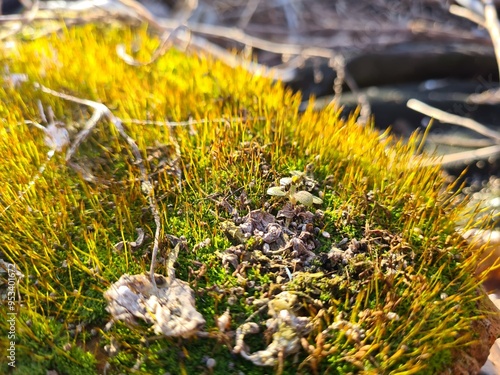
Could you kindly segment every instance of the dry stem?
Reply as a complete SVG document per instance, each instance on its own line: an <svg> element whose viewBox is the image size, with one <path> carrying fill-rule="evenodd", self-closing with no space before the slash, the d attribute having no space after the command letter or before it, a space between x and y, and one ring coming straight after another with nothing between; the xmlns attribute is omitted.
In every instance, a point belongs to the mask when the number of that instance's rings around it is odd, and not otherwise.
<svg viewBox="0 0 500 375"><path fill-rule="evenodd" d="M439 109L435 108L415 99L410 99L407 103L408 107L427 116L431 117L441 122L453 124L472 130L493 140L498 143L500 140L500 133L491 129L472 119L448 113Z"/></svg>
<svg viewBox="0 0 500 375"><path fill-rule="evenodd" d="M126 132L122 125L122 121L111 113L108 107L101 103L85 99L78 98L70 95L58 92L43 86L39 85L40 89L46 93L60 98L90 107L95 111L86 124L83 130L79 133L66 155L66 161L69 162L79 145L88 137L99 121L104 117L108 119L113 125L121 136L125 139L131 148L135 158L135 162L139 167L142 183L142 190L147 195L151 212L154 218L156 228L155 229L154 241L150 272L151 282L156 287L154 272L157 255L159 247L159 242L161 227L159 211L154 194L153 185L148 175L139 149L136 143Z"/></svg>
<svg viewBox="0 0 500 375"><path fill-rule="evenodd" d="M436 160L432 160L426 163L428 165L447 165L472 160L478 160L485 159L500 154L500 133L490 129L474 120L447 113L439 109L435 108L415 99L410 99L407 103L408 107L418 112L442 122L444 122L460 126L474 131L489 138L499 144L489 145L478 149L450 154L444 156L440 159Z"/></svg>

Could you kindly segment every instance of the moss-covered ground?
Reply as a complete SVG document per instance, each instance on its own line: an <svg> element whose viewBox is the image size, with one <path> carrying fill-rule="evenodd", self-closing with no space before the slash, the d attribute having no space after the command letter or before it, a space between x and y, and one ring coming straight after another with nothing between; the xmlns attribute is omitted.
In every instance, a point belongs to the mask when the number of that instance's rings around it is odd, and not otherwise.
<svg viewBox="0 0 500 375"><path fill-rule="evenodd" d="M474 338L469 325L483 313L476 309L477 283L473 276L475 257L454 228L463 213L462 205L455 205L452 188L446 187L438 167L423 167L419 161L417 136L405 144L355 123L355 117L342 121L333 106L318 112L299 113L300 96L284 89L279 83L232 68L210 58L172 49L148 66L130 66L115 53L120 43L139 61L148 61L160 41L141 28L84 26L31 41L24 40L2 45L0 83L0 227L1 259L18 267L15 310L8 310L8 273L1 274L4 309L0 309L0 372L36 375L53 369L59 374L131 373L148 374L243 374L350 373L433 374L450 364L452 349L466 347ZM92 114L91 108L42 92L40 84L55 91L105 104L124 124L126 132L136 141L153 185L161 221L161 239L155 273L164 275L171 244L168 235L187 241L176 262L176 277L189 283L194 292L196 308L207 321L200 334L189 338L157 337L145 323L131 326L119 321L105 330L111 318L103 293L123 275L148 272L151 261L155 224L142 183L139 165L129 145L107 119L100 121L67 162L64 150L57 150L51 159L43 130L28 121L43 124L41 106L67 129L73 142ZM234 332L249 318L260 325L261 334L245 337L250 353L266 348L276 330L264 327L269 315L265 304L285 290L298 297L292 315L310 319L308 333L291 335L298 341L289 354L282 351L270 367L260 367L232 351L235 344ZM274 197L265 192L296 170L304 173L292 181L324 202L305 207L290 196ZM268 228L239 237L243 225L255 219L250 213L271 215L266 217L277 224L286 245L262 240ZM9 350L9 313L15 311L15 369L4 354ZM217 321L228 310L232 320L224 330ZM131 244L138 236L137 227L146 233L141 244ZM25 74L26 80L16 81L16 74ZM188 122L170 126L167 122Z"/></svg>

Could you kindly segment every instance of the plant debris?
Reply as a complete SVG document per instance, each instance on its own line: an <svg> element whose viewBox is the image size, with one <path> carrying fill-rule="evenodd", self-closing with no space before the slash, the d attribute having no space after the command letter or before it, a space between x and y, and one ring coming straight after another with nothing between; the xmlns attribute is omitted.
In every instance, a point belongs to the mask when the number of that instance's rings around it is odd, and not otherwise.
<svg viewBox="0 0 500 375"><path fill-rule="evenodd" d="M281 210L277 212L276 216L262 210L253 210L242 218L238 217L234 221L230 220L222 222L221 227L234 245L218 255L226 269L230 265L235 269L235 273L245 278L244 271L246 265L258 265L269 274L273 270L277 270L279 276L288 278L291 271L299 271L310 265L316 257L315 251L320 243L317 237L322 232L317 225L321 225L322 211L318 210L314 213L307 210L303 205L294 205L288 201Z"/></svg>
<svg viewBox="0 0 500 375"><path fill-rule="evenodd" d="M155 273L155 286L146 274L131 275L125 274L103 294L108 303L107 311L112 315L113 320L122 320L128 324L135 325L139 319L153 325L154 332L161 335L186 338L195 335L205 323L204 317L195 309L195 304L193 292L188 283L176 278L173 267L177 257L180 244L178 243L170 255L168 268L169 272L168 278Z"/></svg>
<svg viewBox="0 0 500 375"><path fill-rule="evenodd" d="M136 228L136 231L138 236L136 240L134 241L120 241L114 245L114 248L118 251L122 251L126 244L130 245L131 249L135 250L140 247L143 243L145 238L145 233L143 229L141 228Z"/></svg>
<svg viewBox="0 0 500 375"><path fill-rule="evenodd" d="M238 353L244 358L251 361L258 366L275 366L285 357L291 354L297 353L301 347L301 338L307 335L312 329L310 318L296 316L293 309L297 301L296 295L288 292L282 292L269 301L267 305L270 318L266 321L267 331L272 333L272 342L268 345L266 349L251 353L244 341L246 334L255 334L259 332L259 328L258 324L251 322L245 323L239 327L236 332L236 344L233 350L234 353Z"/></svg>
<svg viewBox="0 0 500 375"><path fill-rule="evenodd" d="M186 338L196 334L205 321L201 314L195 309L193 292L188 283L178 279L169 279L155 273L156 289L146 274L131 275L125 274L104 293L108 305L107 310L112 316L114 320L121 320L129 324L135 325L138 318L153 325L154 332L161 335Z"/></svg>

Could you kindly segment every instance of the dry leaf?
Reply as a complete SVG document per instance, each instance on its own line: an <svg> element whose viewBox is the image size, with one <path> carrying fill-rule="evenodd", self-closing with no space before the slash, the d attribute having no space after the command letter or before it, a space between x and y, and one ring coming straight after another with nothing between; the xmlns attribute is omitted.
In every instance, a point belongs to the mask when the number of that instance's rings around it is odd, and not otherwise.
<svg viewBox="0 0 500 375"><path fill-rule="evenodd" d="M167 278L161 275L155 274L156 288L152 283L148 275L143 274L133 275L125 274L103 294L108 303L107 311L111 313L114 320L121 320L129 324L136 324L138 319L142 320L153 325L154 332L165 336L188 337L196 334L205 322L204 318L195 308L193 292L187 283L174 277Z"/></svg>

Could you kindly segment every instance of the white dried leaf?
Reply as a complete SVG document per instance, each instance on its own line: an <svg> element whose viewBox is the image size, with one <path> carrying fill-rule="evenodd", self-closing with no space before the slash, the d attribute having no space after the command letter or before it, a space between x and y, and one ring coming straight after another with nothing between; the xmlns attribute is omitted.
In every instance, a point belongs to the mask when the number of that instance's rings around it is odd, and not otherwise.
<svg viewBox="0 0 500 375"><path fill-rule="evenodd" d="M119 252L122 251L125 245L125 242L123 241L121 241L117 243L113 246L115 250Z"/></svg>
<svg viewBox="0 0 500 375"><path fill-rule="evenodd" d="M231 316L229 310L226 310L223 314L216 319L218 329L222 332L224 332L230 329L231 321Z"/></svg>
<svg viewBox="0 0 500 375"><path fill-rule="evenodd" d="M6 83L11 87L16 88L20 86L23 83L28 81L28 77L26 74L16 73L10 73L3 76L4 83Z"/></svg>
<svg viewBox="0 0 500 375"><path fill-rule="evenodd" d="M134 250L141 246L143 244L145 237L145 233L143 229L141 228L136 228L136 233L137 231L138 236L136 240L131 242L127 241L121 241L115 244L114 246L115 250L119 252L123 250L125 246L125 244L129 244L132 249Z"/></svg>
<svg viewBox="0 0 500 375"><path fill-rule="evenodd" d="M137 248L141 246L143 242L145 237L145 233L143 229L141 228L136 228L136 233L137 231L138 236L136 240L132 242L130 242L130 244L133 248Z"/></svg>
<svg viewBox="0 0 500 375"><path fill-rule="evenodd" d="M130 275L125 274L103 294L108 303L107 311L111 313L114 320L121 320L129 324L136 324L139 319L153 325L154 332L161 335L179 337L189 337L197 333L205 321L203 317L195 308L193 292L187 283L174 277L167 278L161 275L155 275L156 288L146 274Z"/></svg>
<svg viewBox="0 0 500 375"><path fill-rule="evenodd" d="M151 182L147 181L143 181L141 184L141 189L143 193L149 195L153 189Z"/></svg>
<svg viewBox="0 0 500 375"><path fill-rule="evenodd" d="M396 321L400 319L399 315L393 312L388 312L387 314L387 318L390 320L394 320Z"/></svg>
<svg viewBox="0 0 500 375"><path fill-rule="evenodd" d="M104 349L109 356L112 357L116 356L119 353L120 349L120 345L116 338L112 337L110 341L110 344L104 346Z"/></svg>

